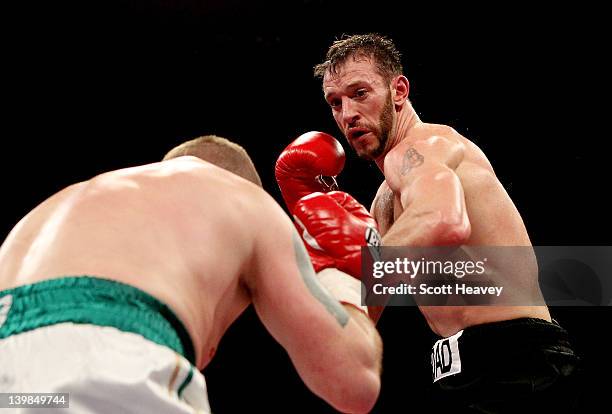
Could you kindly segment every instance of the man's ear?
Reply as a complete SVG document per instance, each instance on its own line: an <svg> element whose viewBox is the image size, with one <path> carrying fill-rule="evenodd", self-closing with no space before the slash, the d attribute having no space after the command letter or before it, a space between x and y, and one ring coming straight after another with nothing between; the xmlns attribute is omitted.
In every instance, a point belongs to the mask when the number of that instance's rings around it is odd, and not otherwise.
<svg viewBox="0 0 612 414"><path fill-rule="evenodd" d="M391 86L392 86L392 96L393 102L395 106L401 106L407 100L409 93L409 81L405 76L401 75L393 79Z"/></svg>

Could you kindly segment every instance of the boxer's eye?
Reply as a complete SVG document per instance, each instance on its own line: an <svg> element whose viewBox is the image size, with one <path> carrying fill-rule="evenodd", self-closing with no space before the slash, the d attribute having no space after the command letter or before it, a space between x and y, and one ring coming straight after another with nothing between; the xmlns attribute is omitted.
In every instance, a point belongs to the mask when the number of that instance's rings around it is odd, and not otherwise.
<svg viewBox="0 0 612 414"><path fill-rule="evenodd" d="M360 98L365 98L367 95L367 90L365 89L360 89L355 92L355 97Z"/></svg>
<svg viewBox="0 0 612 414"><path fill-rule="evenodd" d="M340 100L334 100L336 99L329 101L329 104L332 109L336 109L340 107L341 103Z"/></svg>

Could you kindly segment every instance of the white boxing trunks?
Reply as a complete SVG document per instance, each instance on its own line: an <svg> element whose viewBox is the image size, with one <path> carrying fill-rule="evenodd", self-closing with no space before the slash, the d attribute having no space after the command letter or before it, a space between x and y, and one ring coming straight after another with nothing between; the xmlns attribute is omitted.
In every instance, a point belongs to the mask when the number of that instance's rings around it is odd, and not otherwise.
<svg viewBox="0 0 612 414"><path fill-rule="evenodd" d="M0 292L0 393L68 393L68 408L47 408L44 413L210 413L204 376L193 366L192 345L182 325L165 305L138 289L112 281L88 277L54 279ZM38 408L21 406L15 412L28 413L40 412Z"/></svg>

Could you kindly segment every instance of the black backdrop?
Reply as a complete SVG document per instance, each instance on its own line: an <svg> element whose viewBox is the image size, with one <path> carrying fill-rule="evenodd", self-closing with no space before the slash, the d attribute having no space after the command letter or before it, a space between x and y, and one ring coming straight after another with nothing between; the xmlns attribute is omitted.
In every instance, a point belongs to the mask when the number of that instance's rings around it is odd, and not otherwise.
<svg viewBox="0 0 612 414"><path fill-rule="evenodd" d="M273 163L284 146L302 132L319 129L340 137L321 95L320 82L312 78L312 66L321 60L329 43L340 34L375 31L391 36L403 52L404 67L411 84L410 98L423 121L449 124L482 148L522 214L535 245L606 245L607 206L603 196L608 186L604 146L609 134L598 95L603 95L603 28L600 11L591 9L541 8L511 3L469 8L436 4L429 8L411 2L330 2L311 0L288 2L192 1L155 0L53 5L22 2L18 11L4 4L2 161L3 195L0 234L3 238L21 217L56 190L104 171L158 160L169 148L186 139L212 133L237 140L251 154L268 191L281 201L273 176ZM273 341L250 310L228 332L206 374L214 412L233 412L246 405L257 411L332 412L302 385L283 350ZM383 388L376 412L397 412L422 407L437 411L428 393L430 332L415 308L388 309L379 325L385 344ZM611 315L605 308L556 308L551 311L570 332L586 363L584 411L588 412L604 398L595 389L607 385L605 345L600 342ZM340 186L368 206L382 177L379 170L349 154L345 171L339 178Z"/></svg>

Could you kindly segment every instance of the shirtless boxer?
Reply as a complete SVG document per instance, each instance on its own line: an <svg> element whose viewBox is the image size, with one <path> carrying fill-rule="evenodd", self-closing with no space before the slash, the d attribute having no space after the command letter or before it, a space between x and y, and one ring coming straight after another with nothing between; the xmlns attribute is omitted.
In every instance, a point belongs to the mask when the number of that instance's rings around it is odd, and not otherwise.
<svg viewBox="0 0 612 414"><path fill-rule="evenodd" d="M381 343L375 329L355 298L343 288L342 274L318 282L301 240L284 212L260 186L260 180L247 153L239 146L214 136L187 142L168 154L167 161L109 172L66 188L40 204L15 226L0 249L0 392L70 392L70 408L79 413L177 413L210 412L204 378L199 371L208 365L225 330L252 303L266 328L287 351L306 386L341 412L368 412L379 394ZM342 305L320 287L324 283L339 295Z"/></svg>
<svg viewBox="0 0 612 414"><path fill-rule="evenodd" d="M477 146L448 126L424 123L419 118L408 99L409 83L403 72L399 53L390 39L371 34L346 37L333 43L327 53L325 61L315 67L315 76L322 79L323 93L339 128L359 156L375 162L385 176L370 209L381 231L383 246L531 246L530 240L519 212L497 178L487 158ZM433 332L442 337L433 349L450 344L457 366L441 368L435 354L432 360L435 383L474 410L494 412L546 406L556 398L559 409L567 408L563 387L577 361L564 330L552 321L547 306L533 306L541 301L518 306L420 306L421 311ZM525 270L512 275L513 281L524 285L529 297L541 297L537 281L537 265L533 260ZM319 146L317 140L326 141L325 133L309 137L311 149Z"/></svg>

